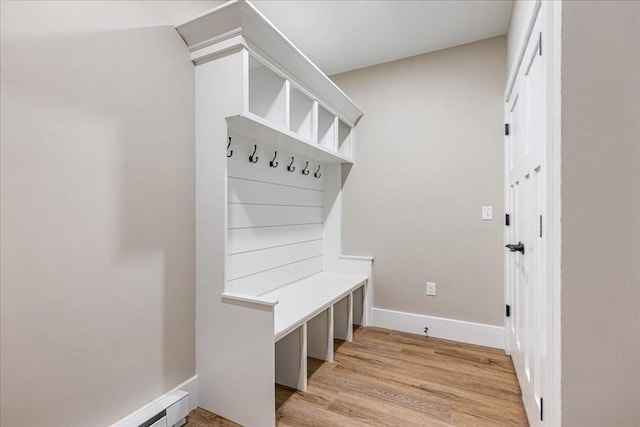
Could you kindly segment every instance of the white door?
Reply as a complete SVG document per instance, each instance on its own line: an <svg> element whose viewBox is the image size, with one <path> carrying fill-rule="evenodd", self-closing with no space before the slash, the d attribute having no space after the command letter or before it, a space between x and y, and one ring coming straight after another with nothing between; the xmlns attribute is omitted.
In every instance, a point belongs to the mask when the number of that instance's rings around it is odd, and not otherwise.
<svg viewBox="0 0 640 427"><path fill-rule="evenodd" d="M507 277L507 299L510 315L507 319L508 343L522 391L524 404L531 425L544 425L544 399L550 366L549 351L548 291L546 276L546 242L545 238L547 171L546 158L547 134L545 57L542 48L541 20L538 16L526 48L525 54L508 103L507 117L509 129L506 139L507 207L509 218L506 235L507 243L512 246L508 250L506 271Z"/></svg>

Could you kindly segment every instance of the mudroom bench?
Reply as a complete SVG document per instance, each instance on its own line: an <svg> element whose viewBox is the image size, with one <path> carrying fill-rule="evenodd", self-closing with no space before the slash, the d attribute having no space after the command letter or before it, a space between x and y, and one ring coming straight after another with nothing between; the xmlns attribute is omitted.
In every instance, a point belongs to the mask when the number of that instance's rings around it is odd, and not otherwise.
<svg viewBox="0 0 640 427"><path fill-rule="evenodd" d="M361 325L363 321L363 306L367 280L367 276L325 273L318 273L255 297L234 293L223 293L222 298L228 302L241 302L272 307L274 318L273 338L275 345L275 382L287 386L303 391L306 389L307 373L306 364L307 356L330 362L333 361L333 339L351 341L353 336L353 325Z"/></svg>
<svg viewBox="0 0 640 427"><path fill-rule="evenodd" d="M342 187L350 170L343 165L356 165L355 129L363 111L247 1L230 1L175 28L187 45L195 69L196 121L196 369L198 380L197 405L246 426L270 426L275 424L275 401L274 382L304 391L307 383L307 356L332 362L334 339L352 340L354 324L368 325L372 298L372 257L344 256L341 250Z"/></svg>

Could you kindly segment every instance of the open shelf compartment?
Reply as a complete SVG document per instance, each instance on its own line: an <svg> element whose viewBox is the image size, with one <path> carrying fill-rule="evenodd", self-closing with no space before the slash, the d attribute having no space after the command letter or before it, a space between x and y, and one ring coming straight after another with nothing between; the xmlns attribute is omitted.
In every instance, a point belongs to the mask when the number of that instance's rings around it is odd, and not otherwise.
<svg viewBox="0 0 640 427"><path fill-rule="evenodd" d="M338 153L343 156L348 158L352 158L352 152L353 148L352 139L352 128L345 123L341 120L339 120L338 129Z"/></svg>
<svg viewBox="0 0 640 427"><path fill-rule="evenodd" d="M311 141L312 139L314 126L313 119L313 115L314 101L307 96L301 91L292 85L291 84L290 93L290 130L304 139Z"/></svg>
<svg viewBox="0 0 640 427"><path fill-rule="evenodd" d="M287 84L286 79L277 74L267 66L254 57L250 55L248 67L248 111L268 121L281 126L286 126L286 88Z"/></svg>
<svg viewBox="0 0 640 427"><path fill-rule="evenodd" d="M328 150L336 151L336 117L321 106L319 104L318 109L317 144Z"/></svg>

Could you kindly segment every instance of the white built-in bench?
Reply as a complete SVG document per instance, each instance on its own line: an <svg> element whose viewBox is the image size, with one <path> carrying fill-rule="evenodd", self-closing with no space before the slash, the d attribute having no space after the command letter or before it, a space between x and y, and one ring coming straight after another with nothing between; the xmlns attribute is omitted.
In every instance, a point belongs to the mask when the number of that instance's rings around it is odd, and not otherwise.
<svg viewBox="0 0 640 427"><path fill-rule="evenodd" d="M367 277L363 276L334 274L330 273L319 273L317 274L264 294L263 297L278 301L275 311L275 327L274 336L277 341L302 324L346 297L351 299L351 294L366 283ZM346 339L341 335L339 338Z"/></svg>
<svg viewBox="0 0 640 427"><path fill-rule="evenodd" d="M276 342L293 330L319 313L359 290L366 284L368 277L357 275L325 273L319 273L273 290L258 296L253 296L230 292L225 292L222 299L274 306L274 338ZM352 304L352 320L358 326L362 320L362 307L358 305L354 309ZM341 339L347 339L346 334L344 338L335 337Z"/></svg>
<svg viewBox="0 0 640 427"><path fill-rule="evenodd" d="M341 249L342 184L349 171L341 166L355 164L355 127L364 112L248 2L238 1L224 4L175 28L189 48L195 68L196 102L196 366L198 381L198 405L248 427L275 425L274 382L302 390L306 389L306 356L332 362L334 339L352 340L354 323L366 326L371 317L372 287L372 257L343 256Z"/></svg>
<svg viewBox="0 0 640 427"><path fill-rule="evenodd" d="M306 389L307 379L306 356L330 362L333 361L333 338L351 341L353 336L353 325L361 325L363 321L363 308L368 276L327 273L321 272L275 289L258 296L252 296L235 293L224 293L223 299L273 306L274 314L274 338L276 353L275 379L276 383L296 388L302 391Z"/></svg>

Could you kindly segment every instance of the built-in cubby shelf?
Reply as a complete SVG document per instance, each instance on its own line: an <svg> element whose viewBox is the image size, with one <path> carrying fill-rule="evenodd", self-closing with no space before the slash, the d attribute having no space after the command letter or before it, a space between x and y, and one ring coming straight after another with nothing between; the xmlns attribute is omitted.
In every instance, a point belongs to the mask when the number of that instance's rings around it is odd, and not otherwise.
<svg viewBox="0 0 640 427"><path fill-rule="evenodd" d="M250 114L228 117L227 120L229 134L244 137L254 142L258 143L263 141L269 145L289 153L298 155L317 162L327 164L347 163L351 164L352 160L348 157L317 144L313 144L309 141L301 138L293 132L275 128L266 120L258 116Z"/></svg>
<svg viewBox="0 0 640 427"><path fill-rule="evenodd" d="M279 138L283 140L281 148L317 160L324 160L328 163L351 163L352 156L351 127L338 117L286 79L252 55L248 56L248 107L243 117L255 123L281 134ZM309 145L315 146L316 150L310 149ZM266 128L259 132L269 132ZM294 144L304 144L298 147ZM253 128L251 132L257 132Z"/></svg>

